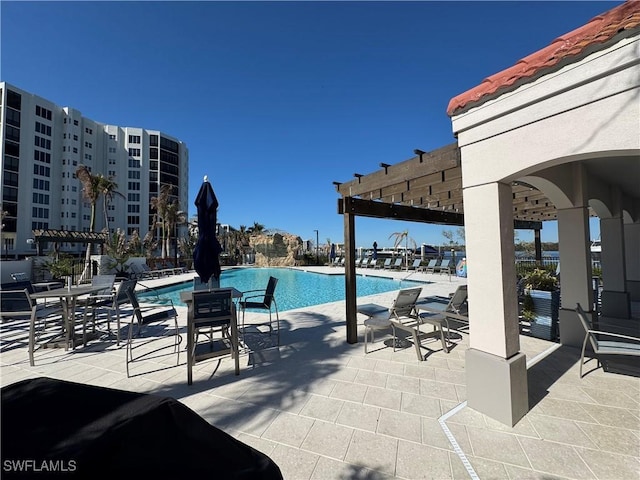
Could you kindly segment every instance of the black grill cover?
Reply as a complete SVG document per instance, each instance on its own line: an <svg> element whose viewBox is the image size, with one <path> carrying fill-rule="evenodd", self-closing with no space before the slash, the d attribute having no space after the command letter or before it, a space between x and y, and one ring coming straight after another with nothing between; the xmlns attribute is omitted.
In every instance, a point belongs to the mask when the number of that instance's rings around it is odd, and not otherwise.
<svg viewBox="0 0 640 480"><path fill-rule="evenodd" d="M2 476L37 477L53 473L57 476L74 476L78 478L109 478L108 475L139 475L143 478L182 478L196 472L208 474L207 479L283 479L278 466L267 456L213 426L186 406L172 398L105 388L46 378L36 378L9 385L1 389L1 436Z"/></svg>

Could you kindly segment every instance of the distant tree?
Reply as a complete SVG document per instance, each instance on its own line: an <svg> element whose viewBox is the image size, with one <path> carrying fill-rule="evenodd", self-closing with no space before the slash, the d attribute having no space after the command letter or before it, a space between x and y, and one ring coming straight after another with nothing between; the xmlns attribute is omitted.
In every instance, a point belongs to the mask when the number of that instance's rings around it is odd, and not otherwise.
<svg viewBox="0 0 640 480"><path fill-rule="evenodd" d="M164 184L160 186L160 191L158 196L151 197L150 202L151 209L155 211L153 225L153 227L161 227L161 258L166 259L168 254L167 245L168 226L167 225L167 209L172 202L172 194L174 189L173 185L168 184Z"/></svg>
<svg viewBox="0 0 640 480"><path fill-rule="evenodd" d="M119 196L122 198L126 198L123 194L117 191L118 185L111 176L106 178L102 176L99 183L100 194L101 193L103 197L103 210L105 221L105 225L108 232L110 231L109 226L108 206L113 200L114 196Z"/></svg>
<svg viewBox="0 0 640 480"><path fill-rule="evenodd" d="M75 173L82 186L82 195L90 202L90 224L89 231L94 233L96 222L96 207L100 195L105 195L105 221L108 221L107 212L107 206L108 202L117 192L117 184L113 181L112 177L106 178L101 174L97 175L93 175L88 167L84 165L79 165ZM88 242L86 251L84 268L79 282L81 282L87 278L89 274L92 244Z"/></svg>
<svg viewBox="0 0 640 480"><path fill-rule="evenodd" d="M416 243L408 234L408 230L405 230L401 232L395 232L390 235L389 238L395 237L394 244L394 249L396 249L404 240L405 244L405 267L408 267L408 259L409 255L408 254L409 250L408 249L410 243L414 251L417 247Z"/></svg>

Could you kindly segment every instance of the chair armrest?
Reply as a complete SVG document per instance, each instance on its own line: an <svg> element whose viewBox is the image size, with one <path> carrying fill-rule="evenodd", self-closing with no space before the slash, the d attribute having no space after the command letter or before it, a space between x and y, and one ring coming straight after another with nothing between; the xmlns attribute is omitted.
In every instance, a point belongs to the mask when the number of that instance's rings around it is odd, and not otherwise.
<svg viewBox="0 0 640 480"><path fill-rule="evenodd" d="M240 302L246 301L246 300L254 298L264 298L264 294L260 294L258 295L254 295L246 296L245 298L244 294L240 299Z"/></svg>
<svg viewBox="0 0 640 480"><path fill-rule="evenodd" d="M416 329L416 325L408 325L398 321L399 320L394 320L390 319L390 321L393 327L398 328L405 331L409 333L413 333Z"/></svg>
<svg viewBox="0 0 640 480"><path fill-rule="evenodd" d="M611 337L624 339L634 341L640 343L640 338L626 335L609 332L606 332L598 330L588 330L587 332L589 333Z"/></svg>
<svg viewBox="0 0 640 480"><path fill-rule="evenodd" d="M243 297L246 293L261 292L265 293L266 291L266 289L253 289L255 290L250 290L241 292L241 293ZM255 294L254 296L256 296Z"/></svg>

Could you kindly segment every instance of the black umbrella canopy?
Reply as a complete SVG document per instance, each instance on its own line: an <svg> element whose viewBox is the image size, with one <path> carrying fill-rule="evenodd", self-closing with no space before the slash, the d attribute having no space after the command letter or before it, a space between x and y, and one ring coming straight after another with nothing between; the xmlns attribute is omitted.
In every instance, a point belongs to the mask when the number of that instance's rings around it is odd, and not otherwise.
<svg viewBox="0 0 640 480"><path fill-rule="evenodd" d="M194 267L200 278L202 283L207 283L212 276L217 279L219 279L221 271L219 256L222 250L219 242L216 236L217 214L218 202L212 187L205 175L203 183L195 199L195 205L197 209L198 227L198 240L194 252Z"/></svg>

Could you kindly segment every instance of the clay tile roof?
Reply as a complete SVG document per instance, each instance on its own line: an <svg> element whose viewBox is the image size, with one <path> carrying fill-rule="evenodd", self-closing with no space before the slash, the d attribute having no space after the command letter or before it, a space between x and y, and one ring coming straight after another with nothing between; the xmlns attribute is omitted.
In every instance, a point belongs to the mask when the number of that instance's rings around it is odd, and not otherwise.
<svg viewBox="0 0 640 480"><path fill-rule="evenodd" d="M640 1L634 0L627 0L626 2L594 18L585 25L559 37L548 46L522 59L513 66L491 76L487 78L479 85L451 99L447 109L447 114L451 117L467 107L476 106L500 90L500 94L505 92L550 71L555 67L559 67L571 57L575 57L581 54L593 52L594 46L607 42L621 32L632 30L640 26Z"/></svg>

